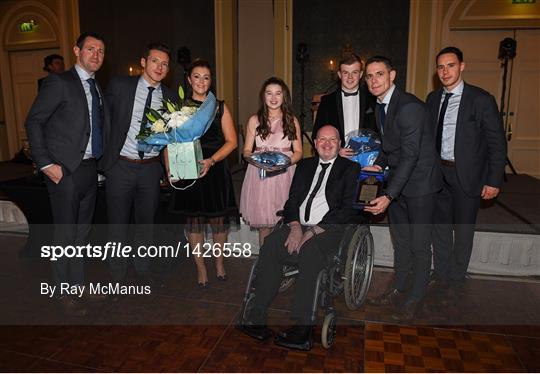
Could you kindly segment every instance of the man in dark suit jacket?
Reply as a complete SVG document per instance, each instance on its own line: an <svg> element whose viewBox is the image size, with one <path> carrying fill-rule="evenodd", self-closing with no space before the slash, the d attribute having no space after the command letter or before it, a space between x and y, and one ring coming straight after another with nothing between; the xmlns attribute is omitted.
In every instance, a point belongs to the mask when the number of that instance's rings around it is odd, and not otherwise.
<svg viewBox="0 0 540 374"><path fill-rule="evenodd" d="M481 199L491 199L497 196L503 180L506 157L506 141L501 118L494 97L480 88L464 83L462 76L465 65L462 52L456 47L447 47L440 51L436 58L437 72L443 87L428 94L427 103L435 120L432 125L437 131L437 149L441 159L443 180L443 189L437 198L433 243L434 253L434 283L443 288L443 302L448 302L455 296L455 292L463 285L473 246L474 226Z"/></svg>
<svg viewBox="0 0 540 374"><path fill-rule="evenodd" d="M413 95L399 90L393 83L396 73L389 59L381 56L376 56L369 59L366 64L366 79L370 92L377 97L378 105L376 113L377 122L382 138L382 149L373 167L365 168L372 170L381 171L388 166L389 170L385 194L372 201L373 205L365 208L368 213L380 214L388 208L389 220L395 252L394 257L395 274L393 287L379 297L368 301L376 305L396 305L399 309L391 316L395 319L404 321L412 319L421 309L427 286L431 262L431 226L436 194L441 188L441 179L439 163L435 152L434 135L429 112L425 104ZM411 288L407 290L406 279L412 271Z"/></svg>
<svg viewBox="0 0 540 374"><path fill-rule="evenodd" d="M103 104L101 91L94 77L103 62L105 49L103 36L93 33L84 33L78 38L74 51L76 58L76 65L67 72L52 75L45 80L37 97L30 110L25 124L29 140L32 156L37 166L46 176L45 180L49 194L55 228L55 244L60 246L84 244L89 233L95 206L97 183L96 160L100 158L103 152L102 133L105 122L106 108ZM82 284L84 280L83 267L83 258L61 258L53 263L53 272L56 283ZM65 296L62 300L66 313L78 315L86 314L86 310L77 304L75 300Z"/></svg>
<svg viewBox="0 0 540 374"><path fill-rule="evenodd" d="M135 246L153 244L153 233L152 226L159 202L160 180L163 174L163 169L159 153L155 151L144 153L138 151L136 137L143 126L147 124L146 113L149 107L156 110L162 107L163 100L178 101L178 96L160 82L166 77L169 70L170 49L162 43L152 43L147 46L141 60L142 72L141 76L127 77L117 77L110 82L106 95L106 100L110 110L111 130L104 135L108 145L100 166L105 171L108 218L110 237L115 242L126 242L128 225L133 217L133 223L137 224L134 240ZM119 282L125 279L127 267L127 258L110 258L110 266L113 280ZM152 281L148 259L135 257L134 262L137 275L147 281Z"/></svg>
<svg viewBox="0 0 540 374"><path fill-rule="evenodd" d="M322 97L318 110L312 134L315 139L318 130L323 126L329 124L338 129L340 135L341 143L340 155L343 157L352 157L353 151L345 147L348 140L347 135L351 132L363 128L377 131L374 112L375 104L375 98L367 89L366 85L361 82L363 71L362 61L358 56L353 54L349 57L340 61L338 75L340 79L340 88L333 92Z"/></svg>
<svg viewBox="0 0 540 374"><path fill-rule="evenodd" d="M63 73L65 71L64 58L60 55L56 54L52 54L44 57L44 65L43 70L49 73L47 75ZM41 88L43 82L47 77L42 78L38 79L38 93Z"/></svg>
<svg viewBox="0 0 540 374"><path fill-rule="evenodd" d="M311 346L312 323L310 315L316 281L319 272L323 267L326 256L334 253L348 223L361 222L362 218L356 210L352 209L357 178L359 173L359 165L339 156L339 133L333 126L324 126L319 131L314 143L319 156L302 160L298 163L289 193L289 198L284 207L284 225L267 237L260 251L254 306L246 324L238 327L243 331L255 338L263 340L271 336L272 332L266 327L267 310L279 288L281 275L281 261L286 258L298 261L299 270L293 302L292 315L297 325L279 334L276 343L287 347L310 350Z"/></svg>

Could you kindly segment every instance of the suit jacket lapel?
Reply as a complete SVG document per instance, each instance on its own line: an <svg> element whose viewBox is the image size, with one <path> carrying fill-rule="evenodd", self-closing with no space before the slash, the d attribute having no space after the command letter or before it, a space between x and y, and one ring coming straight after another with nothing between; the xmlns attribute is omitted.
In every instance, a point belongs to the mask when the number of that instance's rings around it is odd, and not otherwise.
<svg viewBox="0 0 540 374"><path fill-rule="evenodd" d="M432 112L435 116L435 120L438 122L439 109L440 107L443 90L441 87L440 89L435 92L433 101L429 104L431 104L431 108L430 108Z"/></svg>
<svg viewBox="0 0 540 374"><path fill-rule="evenodd" d="M169 100L173 101L174 99L174 92L167 87L165 85L161 84L162 94L164 100Z"/></svg>
<svg viewBox="0 0 540 374"><path fill-rule="evenodd" d="M125 113L125 117L123 121L122 120L123 133L126 133L129 129L131 123L133 111L134 104L139 77L133 77L129 82L129 86L127 92L129 93L124 97L126 98L127 110L123 113Z"/></svg>
<svg viewBox="0 0 540 374"><path fill-rule="evenodd" d="M88 102L85 90L84 89L81 79L77 71L74 66L70 69L71 74L72 72L72 77L77 88L79 92L83 99L84 106L85 119L86 125L87 125L89 129L91 125L90 122L90 116L88 108Z"/></svg>
<svg viewBox="0 0 540 374"><path fill-rule="evenodd" d="M339 155L334 162L334 164L331 169L327 181L325 190L326 198L327 202L329 202L329 198L333 198L329 192L334 183L336 182L338 178L337 178L336 174L340 174L339 173L341 162Z"/></svg>
<svg viewBox="0 0 540 374"><path fill-rule="evenodd" d="M400 92L396 86L393 93L387 108L384 128L384 132L387 133L388 129L390 129L393 125L393 121L396 113L396 109L399 101Z"/></svg>
<svg viewBox="0 0 540 374"><path fill-rule="evenodd" d="M364 127L363 120L364 122L364 115L367 108L366 107L366 99L365 95L362 95L361 87L359 87L358 97L359 99L359 118L358 129L360 129Z"/></svg>
<svg viewBox="0 0 540 374"><path fill-rule="evenodd" d="M457 139L460 133L460 129L466 121L467 116L468 116L470 111L469 109L469 105L472 101L469 97L470 90L468 86L465 82L464 85L458 111L457 121L456 122L455 139Z"/></svg>
<svg viewBox="0 0 540 374"><path fill-rule="evenodd" d="M340 133L343 134L343 138L345 138L344 120L343 107L342 97L341 92L341 88L339 87L336 91L336 105L339 123L340 129Z"/></svg>

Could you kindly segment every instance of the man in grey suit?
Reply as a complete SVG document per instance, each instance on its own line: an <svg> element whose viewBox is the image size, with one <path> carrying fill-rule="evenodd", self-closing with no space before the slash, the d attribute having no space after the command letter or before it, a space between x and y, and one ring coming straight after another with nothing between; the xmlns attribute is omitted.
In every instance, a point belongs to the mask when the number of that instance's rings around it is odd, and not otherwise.
<svg viewBox="0 0 540 374"><path fill-rule="evenodd" d="M389 59L381 56L376 56L369 59L366 64L366 80L370 91L377 99L376 119L382 139L382 149L373 167L367 167L368 170L381 171L388 166L389 170L387 185L384 195L377 198L364 210L376 215L382 213L388 208L389 221L394 247L394 286L378 297L368 301L375 305L393 305L398 308L391 318L402 321L412 320L421 310L423 299L426 292L431 262L431 230L436 193L441 189L441 179L439 162L435 152L435 138L429 111L425 104L413 95L400 90L393 84L396 74ZM407 278L411 272L411 288L407 289Z"/></svg>
<svg viewBox="0 0 540 374"><path fill-rule="evenodd" d="M170 49L162 43L151 43L146 48L140 61L142 69L142 76L127 76L114 78L110 83L106 93L106 100L109 107L111 128L105 135L108 145L100 165L106 176L106 188L108 219L110 236L113 241L125 243L127 238L127 227L132 217L136 227L134 240L136 245L149 245L153 243L153 233L152 226L158 205L160 190L160 180L163 174L163 169L159 153L154 151L145 153L138 151L136 137L141 129L148 121L146 115L148 108L159 109L164 99L178 102L177 95L161 83L169 71ZM113 280L118 282L125 279L127 268L127 259L111 258L109 262ZM154 281L147 259L135 257L134 262L136 273L142 280L150 283Z"/></svg>
<svg viewBox="0 0 540 374"><path fill-rule="evenodd" d="M30 110L25 123L33 159L40 170L46 176L45 180L49 195L55 227L55 244L63 246L84 244L88 236L94 212L97 188L97 177L96 160L100 158L103 152L102 134L106 108L103 104L101 91L94 77L104 61L105 48L103 36L93 33L83 33L78 39L73 49L76 56L76 64L67 72L52 75L44 81L40 91ZM84 283L83 258L61 258L53 263L53 272L56 283L68 283L73 286ZM66 296L61 299L63 307L67 313L80 316L86 314L86 310L75 300Z"/></svg>
<svg viewBox="0 0 540 374"><path fill-rule="evenodd" d="M501 118L494 97L480 88L465 83L462 78L465 65L462 52L456 47L447 47L440 51L436 57L437 73L443 87L430 93L427 98L427 103L432 113L433 118L437 120L432 127L436 129L437 136L436 145L442 167L443 189L437 198L433 243L434 255L434 282L443 292L442 303L449 303L456 295L456 291L460 290L464 282L472 250L475 222L481 199L492 199L498 195L503 179L506 160L506 141Z"/></svg>

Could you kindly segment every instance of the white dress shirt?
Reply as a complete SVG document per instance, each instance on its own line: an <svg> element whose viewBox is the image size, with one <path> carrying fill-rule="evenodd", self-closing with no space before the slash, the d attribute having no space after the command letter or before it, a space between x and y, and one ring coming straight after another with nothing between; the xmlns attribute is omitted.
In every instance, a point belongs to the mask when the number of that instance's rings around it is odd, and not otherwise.
<svg viewBox="0 0 540 374"><path fill-rule="evenodd" d="M439 108L439 113L446 95L449 92L453 94L449 99L443 122L443 128L441 146L441 159L446 160L453 161L455 160L454 151L457 119L464 86L463 79L453 90L449 91L445 88L443 90L443 95L441 96L441 100Z"/></svg>
<svg viewBox="0 0 540 374"><path fill-rule="evenodd" d="M92 146L91 142L92 136L92 97L90 89L90 84L86 81L91 78L95 79L95 74L90 74L80 66L76 63L74 66L77 73L80 79L85 93L88 107L89 118L90 122L90 135L89 140L86 147L85 153L83 159L93 158L92 151ZM101 93L98 88L97 90L101 101ZM97 88L97 81L96 86Z"/></svg>
<svg viewBox="0 0 540 374"><path fill-rule="evenodd" d="M300 206L300 221L301 225L314 226L319 223L329 210L325 192L328 178L336 158L326 161L319 159L317 168L314 175L308 194ZM322 169L321 163L330 163L326 170L322 183L315 196L311 205L309 221L305 222L305 213L307 202L311 193L315 186Z"/></svg>
<svg viewBox="0 0 540 374"><path fill-rule="evenodd" d="M119 155L133 159L139 159L136 136L139 134L147 97L149 92L148 87L151 85L141 76L139 79L136 91L132 114L131 121L126 140L122 149ZM155 89L152 94L151 108L157 110L162 106L162 91L160 83ZM157 156L160 153L152 151L144 154L145 159Z"/></svg>
<svg viewBox="0 0 540 374"><path fill-rule="evenodd" d="M343 113L344 129L344 134L345 144L347 144L349 140L350 136L349 135L354 131L358 132L359 125L360 111L360 107L359 92L357 95L345 96L344 92L341 90L342 100ZM353 135L357 135L356 133Z"/></svg>

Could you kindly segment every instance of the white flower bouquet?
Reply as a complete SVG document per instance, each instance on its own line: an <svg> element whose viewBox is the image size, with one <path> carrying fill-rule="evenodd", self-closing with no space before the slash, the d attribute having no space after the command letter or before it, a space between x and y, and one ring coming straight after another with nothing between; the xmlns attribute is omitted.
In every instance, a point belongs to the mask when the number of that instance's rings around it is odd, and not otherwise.
<svg viewBox="0 0 540 374"><path fill-rule="evenodd" d="M156 110L149 108L146 114L148 122L136 137L138 141L138 150L143 152L160 151L167 145L173 143L180 143L193 142L201 137L207 130L213 121L217 108L217 101L214 95L210 91L206 99L200 107L186 105L184 99L184 91L180 85L178 90L179 98L178 103L174 103L169 100L164 100L163 105L160 109Z"/></svg>

